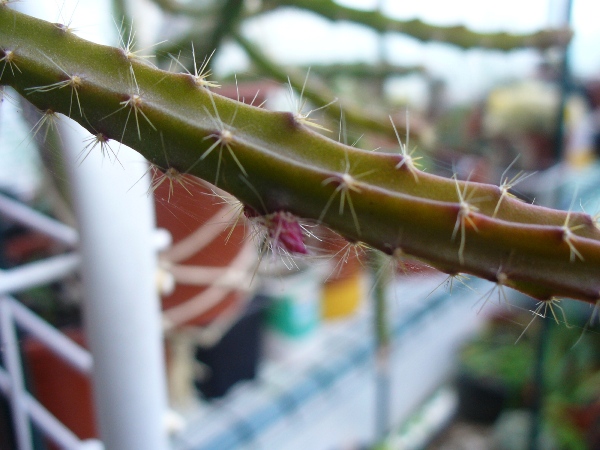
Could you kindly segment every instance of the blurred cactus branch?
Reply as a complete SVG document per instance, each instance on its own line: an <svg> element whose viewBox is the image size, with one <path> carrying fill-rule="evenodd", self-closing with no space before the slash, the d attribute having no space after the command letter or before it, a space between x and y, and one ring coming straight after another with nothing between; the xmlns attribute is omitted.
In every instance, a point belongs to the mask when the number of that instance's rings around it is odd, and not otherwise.
<svg viewBox="0 0 600 450"><path fill-rule="evenodd" d="M292 87L298 92L303 91L303 96L317 106L325 105L335 99L336 95L322 83L316 81L315 77L310 78L303 89L306 75L294 70L282 67L271 60L255 45L237 32L234 36L237 43L242 47L257 69L265 74L274 78L281 82L290 82ZM389 118L378 111L367 111L349 103L345 99L341 104L347 126L357 127L364 131L368 131L396 138L393 129L388 126ZM339 107L329 107L322 111L335 120L339 119ZM401 133L405 133L404 120L398 120L398 129ZM418 138L418 133L412 127L411 132L414 139Z"/></svg>
<svg viewBox="0 0 600 450"><path fill-rule="evenodd" d="M153 0L163 11L169 14L188 17L195 23L191 31L180 37L175 41L169 41L157 47L156 57L159 62L171 61L166 55L172 55L185 56L184 60L192 61L190 42L194 44L196 55L211 55L219 49L223 41L231 34L232 30L236 29L244 16L244 0L226 0L219 8L214 5L206 6L190 5L168 0ZM213 61L211 57L207 64L209 68ZM190 66L188 70L194 68Z"/></svg>
<svg viewBox="0 0 600 450"><path fill-rule="evenodd" d="M600 229L596 218L582 212L553 210L521 202L509 194L507 184L500 186L444 178L420 170L404 144L396 154L357 149L316 133L303 115L286 112L272 112L223 97L197 84L191 74L161 71L124 49L92 44L61 28L0 6L0 62L4 63L1 84L11 86L45 114L39 128L52 125L60 113L70 116L91 132L99 145L113 139L133 147L158 168L164 168L174 176L197 176L215 184L239 198L243 204L266 215L283 212L306 222L324 224L353 242L362 242L393 256L412 255L449 274L468 273L494 282L497 286L515 288L535 298L552 302L554 297L570 297L597 304L600 293Z"/></svg>
<svg viewBox="0 0 600 450"><path fill-rule="evenodd" d="M216 5L217 4L203 5L199 5L193 2L183 2L175 0L151 0L165 12L173 15L192 16L199 16L216 15L223 8Z"/></svg>
<svg viewBox="0 0 600 450"><path fill-rule="evenodd" d="M217 20L217 24L207 42L207 48L204 49L206 54L210 54L214 51L219 49L224 38L228 36L231 32L236 29L242 13L244 4L244 0L226 0L218 14Z"/></svg>
<svg viewBox="0 0 600 450"><path fill-rule="evenodd" d="M323 78L331 78L339 76L360 79L383 79L391 77L396 77L417 74L427 76L426 71L424 67L420 65L408 66L402 66L386 63L374 65L363 63L352 63L348 64L326 64L310 65L310 72ZM307 66L304 70L308 70Z"/></svg>
<svg viewBox="0 0 600 450"><path fill-rule="evenodd" d="M422 76L429 81L429 77L424 67L419 65L411 66L402 66L384 63L375 65L364 63L334 63L332 64L319 64L301 67L298 70L305 73L309 70L313 74L327 81L337 78L345 78L357 80L388 79L388 78L408 76L417 74ZM264 76L251 70L243 72L238 72L236 75L238 79L251 80L258 80ZM236 77L232 74L220 78L222 82L234 82Z"/></svg>
<svg viewBox="0 0 600 450"><path fill-rule="evenodd" d="M434 26L417 19L405 20L393 19L376 10L366 11L340 5L331 0L265 0L262 7L262 11L274 10L284 6L294 7L315 13L332 21L348 21L364 25L380 33L385 32L403 33L421 41L432 41L443 42L466 49L471 48L483 48L507 51L522 48L532 48L545 49L556 46L566 46L572 37L572 31L564 29L541 30L536 32L523 34L511 34L503 32L485 33L475 32L462 25L450 26Z"/></svg>

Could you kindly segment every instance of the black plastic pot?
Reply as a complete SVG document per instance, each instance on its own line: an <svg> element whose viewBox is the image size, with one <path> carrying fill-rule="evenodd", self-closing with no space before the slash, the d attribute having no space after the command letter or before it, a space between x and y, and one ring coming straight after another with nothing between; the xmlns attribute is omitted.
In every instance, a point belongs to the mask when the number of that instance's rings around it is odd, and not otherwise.
<svg viewBox="0 0 600 450"><path fill-rule="evenodd" d="M261 340L262 318L264 299L257 297L250 304L248 309L241 319L231 328L215 346L208 348L197 347L195 354L196 359L201 362L209 368L209 374L206 379L195 381L195 386L205 398L218 398L226 394L230 387L242 380L250 380L255 378L261 351Z"/></svg>
<svg viewBox="0 0 600 450"><path fill-rule="evenodd" d="M466 372L462 372L457 375L456 385L459 401L457 414L460 419L470 422L481 424L493 424L499 416L508 400L508 389L499 381L489 378L482 378L476 377Z"/></svg>

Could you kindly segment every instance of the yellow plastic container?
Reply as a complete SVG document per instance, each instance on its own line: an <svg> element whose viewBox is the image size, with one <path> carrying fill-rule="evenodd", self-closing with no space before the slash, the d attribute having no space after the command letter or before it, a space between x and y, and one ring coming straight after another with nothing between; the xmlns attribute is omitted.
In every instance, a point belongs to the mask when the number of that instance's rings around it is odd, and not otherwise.
<svg viewBox="0 0 600 450"><path fill-rule="evenodd" d="M361 270L355 270L353 274L348 277L336 280L331 280L325 283L322 290L321 299L321 315L323 319L338 319L345 318L354 314L360 305L361 301L365 294L363 274Z"/></svg>

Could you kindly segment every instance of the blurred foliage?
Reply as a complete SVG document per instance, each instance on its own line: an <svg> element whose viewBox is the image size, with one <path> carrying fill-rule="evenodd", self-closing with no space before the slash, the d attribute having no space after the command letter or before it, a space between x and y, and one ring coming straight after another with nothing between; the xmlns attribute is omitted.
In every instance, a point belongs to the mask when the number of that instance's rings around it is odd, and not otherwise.
<svg viewBox="0 0 600 450"><path fill-rule="evenodd" d="M479 378L493 380L506 388L508 393L507 408L522 408L530 406L535 359L535 344L530 336L537 336L542 319L551 321L544 366L545 421L562 448L586 448L586 435L600 418L600 324L591 325L587 320L589 312L579 310L567 315L580 317L573 324L557 323L552 313L548 310L545 319L522 312L493 317L479 334L462 348L460 354L460 366L462 370ZM556 316L562 320L562 312L555 306ZM566 305L559 305L561 309L571 307ZM526 334L523 329L529 325Z"/></svg>

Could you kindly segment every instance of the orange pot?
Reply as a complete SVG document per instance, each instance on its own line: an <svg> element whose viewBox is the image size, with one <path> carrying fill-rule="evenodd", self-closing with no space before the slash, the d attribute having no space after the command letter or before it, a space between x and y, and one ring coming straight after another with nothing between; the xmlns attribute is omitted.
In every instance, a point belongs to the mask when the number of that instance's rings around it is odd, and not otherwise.
<svg viewBox="0 0 600 450"><path fill-rule="evenodd" d="M22 348L31 386L32 393L42 405L48 409L55 417L81 439L98 438L98 432L93 404L92 384L89 377L79 372L50 350L37 339L29 337L23 342ZM85 346L85 339L82 330L71 330L64 333L70 338L79 344Z"/></svg>
<svg viewBox="0 0 600 450"><path fill-rule="evenodd" d="M173 263L183 267L196 266L225 269L229 267L239 254L243 247L242 243L247 236L243 226L232 227L236 219L234 211L206 185L202 184L195 179L185 177L183 187L179 182L166 179L155 189L157 225L168 230L173 237L173 248L179 246L179 251L173 253L172 249L163 253L161 259L166 259L168 264ZM180 319L177 325L191 325L204 326L212 321L224 311L241 302L245 294L240 291L223 289L212 296L211 306L199 314ZM172 293L163 297L162 302L163 312L167 313L194 298L207 291L208 286L193 285L178 283ZM199 251L188 251L185 244L190 236L199 235L199 227L208 237ZM190 248L196 246L191 242Z"/></svg>

